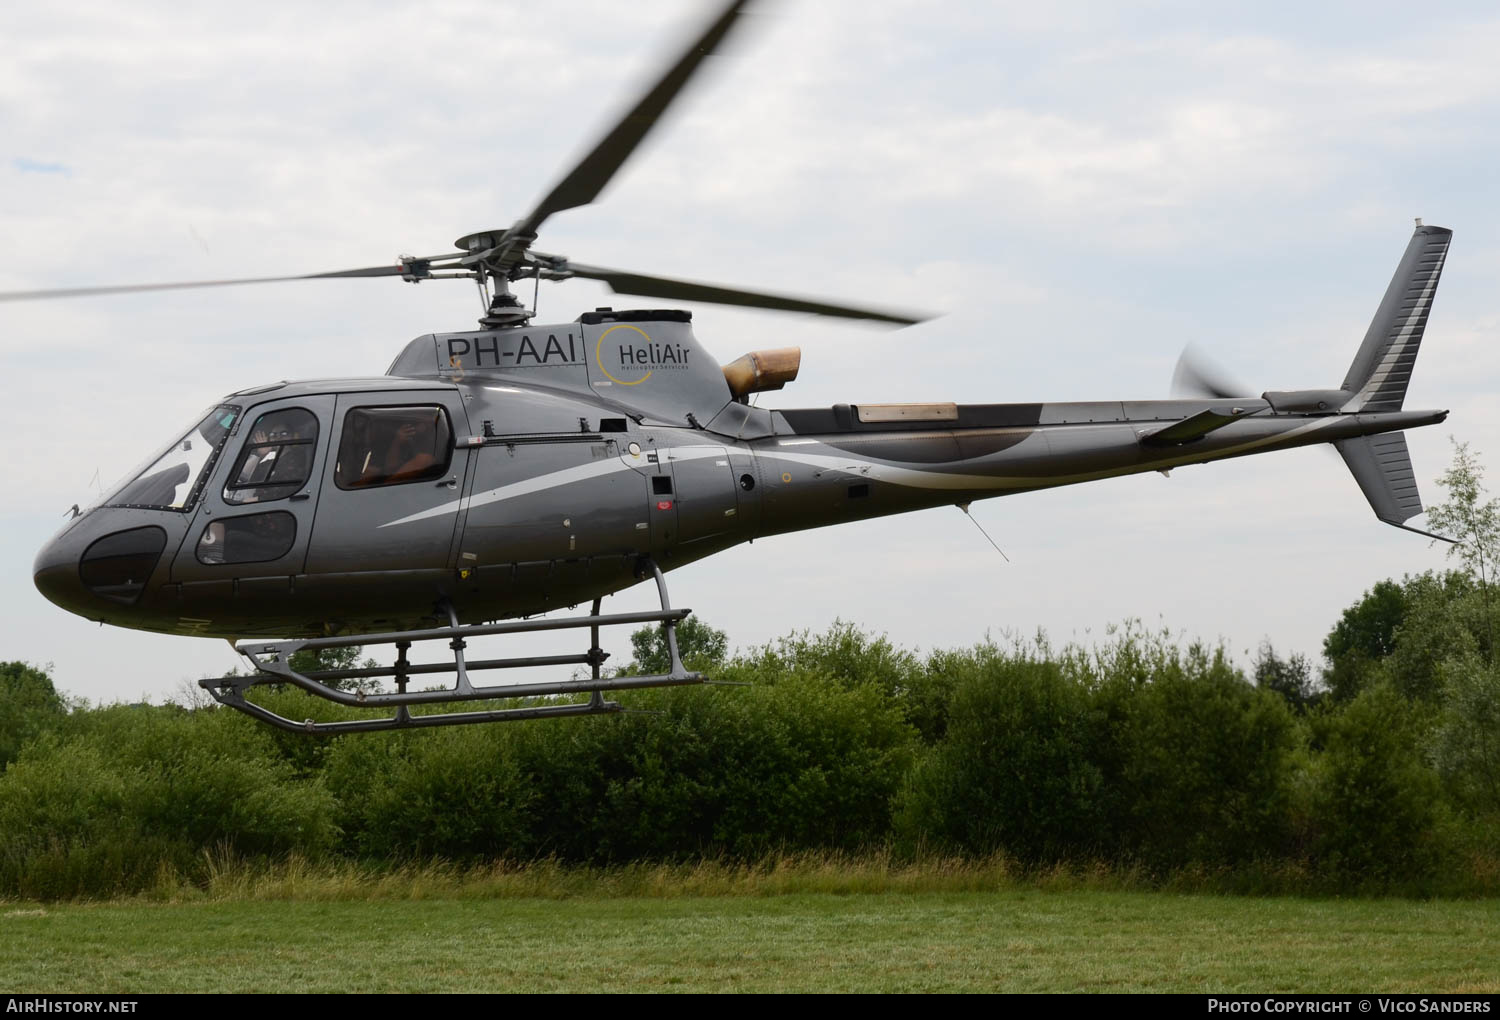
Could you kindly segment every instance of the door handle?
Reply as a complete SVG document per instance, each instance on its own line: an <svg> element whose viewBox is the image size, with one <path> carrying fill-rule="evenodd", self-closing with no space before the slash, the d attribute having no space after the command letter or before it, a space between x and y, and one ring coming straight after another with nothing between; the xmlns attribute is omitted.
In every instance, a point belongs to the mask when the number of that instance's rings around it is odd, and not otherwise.
<svg viewBox="0 0 1500 1020"><path fill-rule="evenodd" d="M305 501L310 498L310 494L305 492L297 493L289 497L289 501Z"/></svg>
<svg viewBox="0 0 1500 1020"><path fill-rule="evenodd" d="M456 488L457 483L456 478L450 478L436 483L436 487L445 487L451 490Z"/></svg>

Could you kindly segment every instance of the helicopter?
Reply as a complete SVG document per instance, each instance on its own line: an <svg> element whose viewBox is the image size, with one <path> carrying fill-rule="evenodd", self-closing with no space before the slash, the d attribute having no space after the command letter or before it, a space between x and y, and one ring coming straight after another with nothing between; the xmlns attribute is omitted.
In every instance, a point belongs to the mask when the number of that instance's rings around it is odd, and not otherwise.
<svg viewBox="0 0 1500 1020"><path fill-rule="evenodd" d="M705 681L681 663L665 573L755 538L1003 495L1314 444L1335 443L1380 520L1402 527L1420 510L1402 430L1443 421L1446 411L1404 411L1403 399L1452 234L1419 223L1343 383L1336 388L1235 395L1204 380L1194 400L1019 404L843 404L799 410L759 409L751 400L796 380L801 352L769 348L721 367L696 339L688 310L599 308L562 323L541 324L510 288L522 281L598 280L620 293L692 303L721 303L905 326L921 314L768 293L578 263L533 247L549 216L592 203L709 55L732 33L746 3L725 4L651 89L512 227L468 233L449 252L386 265L300 276L34 291L0 296L12 300L332 278L470 279L486 297L479 328L423 335L406 344L384 376L253 387L228 395L65 528L36 556L34 582L53 603L90 620L165 633L231 638L256 668L252 675L202 681L218 701L287 729L310 732L411 728L620 711L607 692ZM634 677L604 676L599 627L661 623L672 654L666 674ZM352 707L395 710L390 717L330 724L281 719L246 696L262 683L286 683ZM592 645L576 655L468 661L469 638L564 629L587 630ZM289 663L298 650L393 644L396 665L300 674ZM475 686L473 672L547 664L588 666L587 678L555 683ZM601 599L645 580L656 583L661 608L645 613L602 614ZM587 694L587 701L420 715L412 706ZM417 642L447 642L453 664L411 663L406 653ZM395 694L338 691L330 681L393 678ZM451 670L452 690L411 691L410 679ZM532 618L556 608L592 603L590 614L560 619Z"/></svg>

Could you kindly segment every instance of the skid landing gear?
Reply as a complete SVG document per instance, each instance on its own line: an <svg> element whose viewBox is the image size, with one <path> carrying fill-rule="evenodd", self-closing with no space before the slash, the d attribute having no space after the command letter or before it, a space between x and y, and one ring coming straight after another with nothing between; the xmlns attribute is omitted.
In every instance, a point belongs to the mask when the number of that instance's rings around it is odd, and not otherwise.
<svg viewBox="0 0 1500 1020"><path fill-rule="evenodd" d="M244 642L235 647L257 667L253 675L200 679L199 684L221 703L288 731L312 733L339 733L461 725L567 716L618 713L623 707L603 697L609 691L705 683L706 677L683 667L674 629L692 610L671 608L662 572L653 564L647 563L656 583L661 603L660 611L601 615L601 599L595 599L589 616L461 626L451 606L444 604L451 625L430 629L272 642ZM600 627L660 622L666 633L671 669L665 674L603 678L601 668L607 656L599 646ZM578 654L465 661L464 651L467 637L588 628L592 639L589 651ZM252 686L287 682L321 698L354 708L395 708L391 717L330 722L292 721L246 699L245 694ZM299 673L289 666L291 656L300 650L392 644L398 653L395 665ZM579 680L475 687L468 674L478 670L584 664L590 666L592 676ZM533 705L504 709L412 715L407 706L505 699L523 699L589 693L588 701ZM406 653L413 643L444 639L453 653L453 664L410 664ZM330 680L394 677L397 693L346 692L327 685ZM411 676L452 672L456 683L452 689L407 692L407 682Z"/></svg>

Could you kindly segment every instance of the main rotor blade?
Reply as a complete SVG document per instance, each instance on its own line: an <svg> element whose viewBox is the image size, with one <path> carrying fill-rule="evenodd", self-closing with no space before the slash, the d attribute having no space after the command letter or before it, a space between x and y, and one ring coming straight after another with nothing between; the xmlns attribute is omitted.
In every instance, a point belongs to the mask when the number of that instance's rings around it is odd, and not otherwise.
<svg viewBox="0 0 1500 1020"><path fill-rule="evenodd" d="M647 275L601 267L567 263L562 270L573 276L603 281L616 293L789 311L889 323L901 326L911 325L936 317L931 314L843 305L819 300L726 287L714 284Z"/></svg>
<svg viewBox="0 0 1500 1020"><path fill-rule="evenodd" d="M205 288L311 279L400 276L410 270L400 264L304 275L204 281L180 282L0 292L0 302L43 299L78 297L140 292Z"/></svg>
<svg viewBox="0 0 1500 1020"><path fill-rule="evenodd" d="M531 213L508 230L495 250L503 254L518 238L527 244L545 219L555 212L590 204L629 157L691 78L706 57L720 46L735 24L748 0L732 0L692 43L675 63L541 201Z"/></svg>

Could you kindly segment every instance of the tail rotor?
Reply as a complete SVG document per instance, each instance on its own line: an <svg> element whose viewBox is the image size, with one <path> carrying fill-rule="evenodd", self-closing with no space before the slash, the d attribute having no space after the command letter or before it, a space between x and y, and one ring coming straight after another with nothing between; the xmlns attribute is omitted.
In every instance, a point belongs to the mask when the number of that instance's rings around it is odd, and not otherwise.
<svg viewBox="0 0 1500 1020"><path fill-rule="evenodd" d="M1216 363L1197 344L1189 344L1182 352L1174 370L1171 386L1171 396L1180 399L1204 398L1217 399L1249 398L1253 391Z"/></svg>

